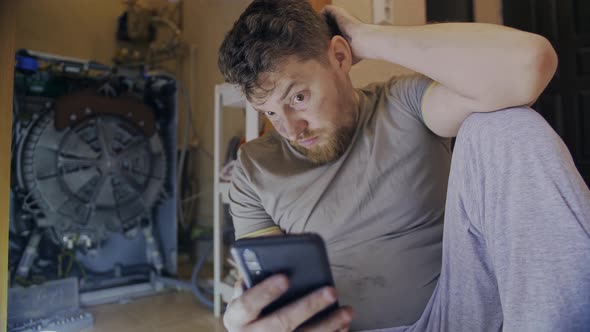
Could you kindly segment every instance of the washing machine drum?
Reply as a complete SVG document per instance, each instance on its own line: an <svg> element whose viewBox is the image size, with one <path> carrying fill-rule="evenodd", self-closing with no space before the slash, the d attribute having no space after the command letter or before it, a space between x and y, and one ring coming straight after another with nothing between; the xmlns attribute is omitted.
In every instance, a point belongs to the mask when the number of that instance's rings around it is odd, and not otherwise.
<svg viewBox="0 0 590 332"><path fill-rule="evenodd" d="M161 137L156 130L145 131L145 121L138 122L135 116L125 116L119 112L100 111L86 105L83 109L58 114L51 106L33 123L20 148L18 163L19 177L26 189L25 207L33 216L38 227L50 227L54 242L65 247L94 247L109 237L109 232L118 232L130 237L135 236L142 224L150 220L154 207L163 195L166 176L166 155ZM71 121L72 125L56 125L64 116Z"/></svg>

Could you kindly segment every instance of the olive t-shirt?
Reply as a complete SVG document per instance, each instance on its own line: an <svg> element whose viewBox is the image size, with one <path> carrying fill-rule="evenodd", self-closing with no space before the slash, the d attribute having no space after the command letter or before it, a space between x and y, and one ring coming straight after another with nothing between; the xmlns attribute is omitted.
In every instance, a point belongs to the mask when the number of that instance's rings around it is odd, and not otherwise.
<svg viewBox="0 0 590 332"><path fill-rule="evenodd" d="M450 140L436 135L425 126L421 113L422 97L433 82L422 74L392 78L389 82L372 84L360 90L360 119L351 144L340 158L324 165L315 165L290 145L288 141L275 132L249 142L241 147L229 194L230 207L237 238L258 235L278 227L286 233L314 232L321 235L326 243L340 303L351 305L356 313L352 329L371 329L411 324L420 317L434 289L440 272L444 208L451 156Z"/></svg>

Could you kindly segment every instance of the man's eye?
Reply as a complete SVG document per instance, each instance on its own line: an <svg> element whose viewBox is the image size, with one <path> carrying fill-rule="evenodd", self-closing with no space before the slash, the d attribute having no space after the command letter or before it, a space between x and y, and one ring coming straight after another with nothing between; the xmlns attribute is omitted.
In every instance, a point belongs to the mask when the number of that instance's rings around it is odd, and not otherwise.
<svg viewBox="0 0 590 332"><path fill-rule="evenodd" d="M271 111L267 111L266 113L265 111L265 115L271 117L275 115L276 113Z"/></svg>
<svg viewBox="0 0 590 332"><path fill-rule="evenodd" d="M297 94L294 98L294 103L300 103L304 101L305 99L305 95L301 93L299 94Z"/></svg>

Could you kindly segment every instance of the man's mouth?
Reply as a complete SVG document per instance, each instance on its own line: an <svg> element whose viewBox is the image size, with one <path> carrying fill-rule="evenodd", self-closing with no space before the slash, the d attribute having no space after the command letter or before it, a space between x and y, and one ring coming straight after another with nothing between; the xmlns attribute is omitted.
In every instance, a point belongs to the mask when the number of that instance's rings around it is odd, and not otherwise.
<svg viewBox="0 0 590 332"><path fill-rule="evenodd" d="M297 144L306 148L308 148L317 143L318 139L318 138L316 135L315 137L299 140L298 139Z"/></svg>

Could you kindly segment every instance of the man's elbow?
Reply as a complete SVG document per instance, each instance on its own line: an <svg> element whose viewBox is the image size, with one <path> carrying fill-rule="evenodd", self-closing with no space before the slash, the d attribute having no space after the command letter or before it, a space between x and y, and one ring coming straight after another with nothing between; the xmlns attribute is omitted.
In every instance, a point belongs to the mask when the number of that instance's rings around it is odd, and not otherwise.
<svg viewBox="0 0 590 332"><path fill-rule="evenodd" d="M555 74L558 64L558 57L556 51L548 40L544 37L537 35L535 35L531 44L527 58L528 58L528 63L526 77L529 77L529 82L527 83L523 92L523 101L522 105L532 105L538 98L545 89Z"/></svg>

